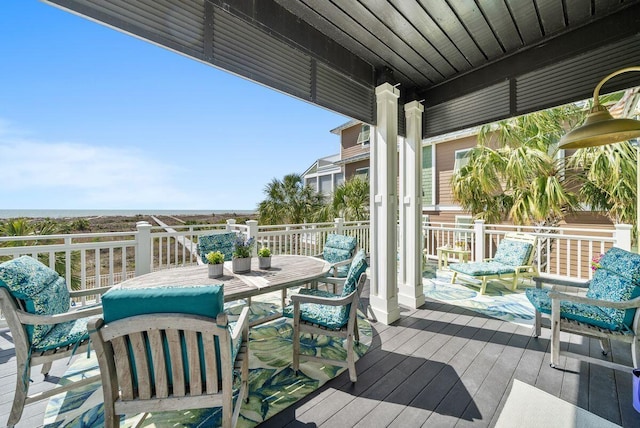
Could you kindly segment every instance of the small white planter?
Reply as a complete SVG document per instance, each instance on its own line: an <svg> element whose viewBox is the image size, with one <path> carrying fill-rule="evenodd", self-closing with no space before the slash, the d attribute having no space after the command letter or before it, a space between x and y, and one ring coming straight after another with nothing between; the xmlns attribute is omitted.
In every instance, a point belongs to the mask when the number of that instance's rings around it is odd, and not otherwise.
<svg viewBox="0 0 640 428"><path fill-rule="evenodd" d="M234 258L232 261L232 269L233 273L243 273L250 272L251 270L251 260L250 256L245 258Z"/></svg>
<svg viewBox="0 0 640 428"><path fill-rule="evenodd" d="M223 264L219 263L221 264L208 264L208 277L211 278L218 278L222 276L223 276Z"/></svg>
<svg viewBox="0 0 640 428"><path fill-rule="evenodd" d="M265 257L259 257L261 256L258 257L259 263L259 268L262 269L270 269L271 265L271 256Z"/></svg>

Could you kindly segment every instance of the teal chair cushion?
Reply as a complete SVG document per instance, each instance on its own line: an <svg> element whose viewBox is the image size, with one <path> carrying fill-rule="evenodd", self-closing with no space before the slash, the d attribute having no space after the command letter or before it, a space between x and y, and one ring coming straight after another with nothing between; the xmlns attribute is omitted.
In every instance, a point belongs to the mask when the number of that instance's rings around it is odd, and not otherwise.
<svg viewBox="0 0 640 428"><path fill-rule="evenodd" d="M211 285L209 286L171 286L137 289L113 289L104 294L102 301L105 323L140 315L160 313L182 313L207 317L214 319L223 311L224 292L223 285ZM186 345L184 338L182 343L185 379L189 380L189 372L187 364ZM231 345L232 361L234 360L241 345L241 339ZM170 383L172 380L168 349L165 345L165 355L167 363L167 373ZM216 348L216 356L218 368L218 375L221 380L220 359L220 350ZM200 367L206 367L204 357L201 352ZM203 377L201 381L205 382L205 370L202 370ZM199 337L199 347L202 348L203 344ZM151 358L150 349L147 358ZM233 324L229 324L230 332Z"/></svg>
<svg viewBox="0 0 640 428"><path fill-rule="evenodd" d="M348 323L348 306L333 306L310 303L300 303L300 317L302 321L321 326L329 330L338 330ZM341 297L326 291L318 290L301 289L299 294L311 295L323 297L336 298ZM293 305L288 305L283 310L283 316L293 319L294 313L294 309Z"/></svg>
<svg viewBox="0 0 640 428"><path fill-rule="evenodd" d="M616 247L613 247L604 254L599 263L601 267L596 270L589 286L587 297L596 299L607 300L617 302L627 301L640 296L640 261L640 255L629 252ZM622 323L630 327L635 313L635 309L623 310L611 308L602 308L615 322Z"/></svg>
<svg viewBox="0 0 640 428"><path fill-rule="evenodd" d="M612 317L601 308L597 306L565 301L561 301L560 305L561 317L616 331L628 331L627 326ZM540 313L551 314L551 300L548 295L551 290L547 289L527 288L525 291L527 297L531 303Z"/></svg>
<svg viewBox="0 0 640 428"><path fill-rule="evenodd" d="M350 304L342 306L333 306L311 303L300 303L300 316L303 321L321 326L330 330L338 330L347 324L350 308ZM365 272L368 266L364 250L360 250L355 256L346 277L342 293L340 296L326 291L309 289L300 289L299 294L333 298L345 297L356 290L358 280L361 274ZM282 310L285 317L293 318L294 314L294 310L293 305L289 305Z"/></svg>
<svg viewBox="0 0 640 428"><path fill-rule="evenodd" d="M356 289L358 280L360 278L361 274L365 272L368 267L364 250L359 250L352 261L345 280L342 296L346 296L353 292Z"/></svg>
<svg viewBox="0 0 640 428"><path fill-rule="evenodd" d="M341 262L350 259L352 256L357 244L356 238L344 235L332 234L328 234L323 250L323 259L331 263Z"/></svg>
<svg viewBox="0 0 640 428"><path fill-rule="evenodd" d="M323 259L331 263L335 263L347 260L351 258L357 245L357 239L354 237L337 234L328 234L323 251ZM350 265L346 265L338 266L332 274L336 277L343 278L347 275Z"/></svg>
<svg viewBox="0 0 640 428"><path fill-rule="evenodd" d="M70 308L70 295L65 280L52 269L32 257L22 256L0 264L0 285L8 289L15 298L23 301L27 312L39 315L53 315L67 312ZM34 326L27 326L27 331L33 346L39 346L41 342L53 328L53 325L38 325Z"/></svg>
<svg viewBox="0 0 640 428"><path fill-rule="evenodd" d="M50 331L38 342L33 344L32 349L37 352L42 352L74 344L89 339L89 334L87 328L87 322L91 319L100 317L97 315L54 325Z"/></svg>
<svg viewBox="0 0 640 428"><path fill-rule="evenodd" d="M354 237L338 234L328 234L325 243L325 248L331 248L340 249L348 251L352 253L356 247L357 243L357 239Z"/></svg>
<svg viewBox="0 0 640 428"><path fill-rule="evenodd" d="M198 238L198 252L202 260L205 264L209 264L205 256L210 252L220 251L224 256L226 261L231 261L233 257L233 253L237 237L236 233L232 232L226 232L210 235L203 235Z"/></svg>
<svg viewBox="0 0 640 428"><path fill-rule="evenodd" d="M183 313L214 318L223 310L224 297L223 292L223 285L213 285L209 286L170 286L143 288L126 288L112 289L103 295L103 317L106 324L121 319L139 315L159 313Z"/></svg>
<svg viewBox="0 0 640 428"><path fill-rule="evenodd" d="M528 242L516 241L508 239L503 239L500 243L492 261L511 266L518 266L527 265L533 248L532 244Z"/></svg>
<svg viewBox="0 0 640 428"><path fill-rule="evenodd" d="M481 276L497 275L511 273L515 272L514 266L494 261L490 261L488 262L456 263L449 265L451 270L474 277Z"/></svg>

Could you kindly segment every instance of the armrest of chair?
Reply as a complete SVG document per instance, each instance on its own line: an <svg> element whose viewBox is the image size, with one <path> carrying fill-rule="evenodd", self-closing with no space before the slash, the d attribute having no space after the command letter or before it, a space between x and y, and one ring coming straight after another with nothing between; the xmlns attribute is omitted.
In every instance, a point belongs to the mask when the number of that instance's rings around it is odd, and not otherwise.
<svg viewBox="0 0 640 428"><path fill-rule="evenodd" d="M18 319L22 324L35 325L52 325L84 318L89 316L102 314L102 307L93 307L85 309L81 309L67 312L63 314L49 315L39 315L30 313L20 310L16 310L16 315Z"/></svg>
<svg viewBox="0 0 640 428"><path fill-rule="evenodd" d="M242 336L242 341L248 341L249 323L249 314L250 310L249 307L244 307L241 312L240 316L231 334L231 339L234 343L238 339L241 334Z"/></svg>
<svg viewBox="0 0 640 428"><path fill-rule="evenodd" d="M85 296L92 295L100 294L101 295L108 291L112 288L111 286L107 286L105 287L101 287L83 290L79 290L75 291L74 290L70 291L70 297L73 298Z"/></svg>
<svg viewBox="0 0 640 428"><path fill-rule="evenodd" d="M624 302L615 302L606 300L594 299L572 294L568 294L557 291L550 291L549 298L553 301L568 301L585 304L596 306L618 309L625 309L640 308L640 297L635 298ZM553 302L552 307L553 309Z"/></svg>
<svg viewBox="0 0 640 428"><path fill-rule="evenodd" d="M324 297L311 295L295 294L291 295L290 297L295 307L301 303L310 303L326 305L331 306L343 306L352 302L356 291L355 291L344 297Z"/></svg>
<svg viewBox="0 0 640 428"><path fill-rule="evenodd" d="M536 284L536 288L542 288L542 284L557 285L584 289L589 287L590 281L583 281L569 280L561 278L543 277L532 277Z"/></svg>

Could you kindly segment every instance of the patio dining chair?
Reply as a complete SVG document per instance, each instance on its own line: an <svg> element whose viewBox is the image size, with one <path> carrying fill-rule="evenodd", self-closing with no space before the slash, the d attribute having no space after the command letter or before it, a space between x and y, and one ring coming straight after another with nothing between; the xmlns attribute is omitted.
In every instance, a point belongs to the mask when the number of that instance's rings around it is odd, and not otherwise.
<svg viewBox="0 0 640 428"><path fill-rule="evenodd" d="M104 317L90 322L89 326L101 372L105 414L105 428L120 427L120 415L134 415L145 412L157 412L222 407L222 427L228 428L236 425L242 403L248 395L248 324L249 308L245 307L236 323L230 324L223 310L223 285L183 286L136 289L114 289L103 297ZM233 383L236 371L240 380L238 395L234 405Z"/></svg>
<svg viewBox="0 0 640 428"><path fill-rule="evenodd" d="M348 368L350 380L356 383L357 377L355 365L354 341L359 342L357 322L357 312L359 304L359 299L366 280L367 262L365 252L361 250L355 255L345 278L327 278L326 280L342 286L342 293L338 295L327 291L312 289L300 289L299 293L291 295L292 304L284 308L283 315L293 319L294 324L293 341L293 359L292 366L294 371L298 371L300 358ZM347 360L338 360L322 356L309 355L300 351L301 334L313 334L342 337L346 339Z"/></svg>
<svg viewBox="0 0 640 428"><path fill-rule="evenodd" d="M357 240L355 237L339 234L328 234L322 253L315 256L323 259L332 265L326 277L337 278L345 278L348 272L353 259L357 250ZM327 286L332 283L333 293L336 294L336 287L334 282L321 280L320 282L326 283Z"/></svg>
<svg viewBox="0 0 640 428"><path fill-rule="evenodd" d="M537 270L533 262L537 239L533 235L515 232L507 233L500 242L493 258L488 258L481 262L457 263L448 266L453 272L450 284L454 284L459 274L481 280L480 289L480 294L485 294L488 279L512 279L511 290L516 291L519 279L537 275Z"/></svg>
<svg viewBox="0 0 640 428"><path fill-rule="evenodd" d="M541 314L550 315L551 338L551 366L555 368L559 363L560 356L564 355L616 369L627 369L637 367L640 362L640 344L639 339L640 325L640 255L613 247L602 256L591 280L587 282L579 282L553 278L540 277L534 278L537 287L526 289L526 295L536 310L534 337L540 336L543 319ZM588 337L599 339L603 355L610 353L610 340L617 340L631 345L632 367L567 351L560 350L560 332L567 332ZM543 287L543 284L551 285L551 288ZM559 291L560 287L564 287L563 293Z"/></svg>
<svg viewBox="0 0 640 428"><path fill-rule="evenodd" d="M73 356L85 352L89 346L89 334L87 330L87 323L91 316L98 316L103 311L99 305L76 309L71 308L71 298L102 294L110 288L106 287L80 291L69 291L65 279L55 271L32 257L22 256L0 264L0 307L10 329L15 348L17 366L14 398L7 426L14 426L21 418L25 405L37 401L77 388L99 380L100 376L95 376L37 393L29 395L31 368L42 364L42 373L46 379L54 361L67 360Z"/></svg>
<svg viewBox="0 0 640 428"><path fill-rule="evenodd" d="M203 235L198 238L198 253L203 264L208 264L208 261L205 256L210 252L220 251L224 256L226 261L231 261L233 257L233 252L237 237L236 232L223 232L209 235Z"/></svg>

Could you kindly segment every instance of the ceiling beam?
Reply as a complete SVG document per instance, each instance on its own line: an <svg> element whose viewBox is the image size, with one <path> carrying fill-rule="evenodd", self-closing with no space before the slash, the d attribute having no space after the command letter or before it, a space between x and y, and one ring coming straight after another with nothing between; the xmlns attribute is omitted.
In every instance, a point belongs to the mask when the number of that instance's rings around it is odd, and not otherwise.
<svg viewBox="0 0 640 428"><path fill-rule="evenodd" d="M640 3L636 3L611 15L550 39L500 60L475 70L442 84L426 89L417 89L417 99L425 99L428 105L436 105L462 96L496 84L506 80L511 80L517 77L530 72L588 52L616 41L640 34ZM591 93L574 93L574 99L564 101L567 103L591 97ZM640 75L637 80L640 86Z"/></svg>

